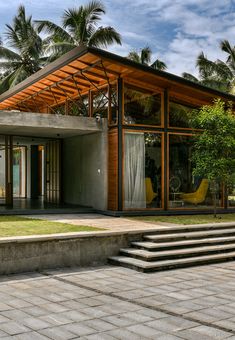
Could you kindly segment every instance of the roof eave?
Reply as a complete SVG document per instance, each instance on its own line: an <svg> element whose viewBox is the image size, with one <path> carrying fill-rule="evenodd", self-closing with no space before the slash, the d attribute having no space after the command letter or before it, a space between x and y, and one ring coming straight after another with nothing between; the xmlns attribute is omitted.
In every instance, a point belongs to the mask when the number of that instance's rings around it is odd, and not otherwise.
<svg viewBox="0 0 235 340"><path fill-rule="evenodd" d="M39 71L33 74L12 88L11 88L2 94L0 96L0 102L1 102L9 98L28 87L28 86L32 85L36 82L57 70L75 59L80 57L88 52L88 48L85 46L79 46L63 55L43 68Z"/></svg>

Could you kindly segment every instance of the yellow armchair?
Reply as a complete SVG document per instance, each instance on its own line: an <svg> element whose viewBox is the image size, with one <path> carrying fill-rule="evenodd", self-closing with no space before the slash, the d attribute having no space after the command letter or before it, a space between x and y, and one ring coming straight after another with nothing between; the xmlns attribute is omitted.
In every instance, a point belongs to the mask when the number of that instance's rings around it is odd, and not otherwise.
<svg viewBox="0 0 235 340"><path fill-rule="evenodd" d="M181 198L184 202L189 203L196 204L203 203L205 200L209 185L209 181L206 179L202 179L202 180L198 188L195 192L189 193L185 193L181 195Z"/></svg>
<svg viewBox="0 0 235 340"><path fill-rule="evenodd" d="M149 204L152 202L157 195L158 194L153 191L153 189L152 182L150 178L149 177L145 178L146 192L146 203Z"/></svg>

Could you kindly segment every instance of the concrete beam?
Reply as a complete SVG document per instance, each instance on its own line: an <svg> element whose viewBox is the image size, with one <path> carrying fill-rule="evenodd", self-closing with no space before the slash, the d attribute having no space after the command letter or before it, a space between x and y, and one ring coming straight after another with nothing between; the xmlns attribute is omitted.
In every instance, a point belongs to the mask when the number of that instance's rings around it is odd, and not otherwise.
<svg viewBox="0 0 235 340"><path fill-rule="evenodd" d="M102 118L101 122L97 122L95 118L91 117L75 116L68 116L53 114L45 114L30 112L2 111L0 111L0 134L22 135L25 136L52 137L62 137L60 138L70 137L78 135L91 133L98 132L102 131L104 126L106 125L106 120Z"/></svg>

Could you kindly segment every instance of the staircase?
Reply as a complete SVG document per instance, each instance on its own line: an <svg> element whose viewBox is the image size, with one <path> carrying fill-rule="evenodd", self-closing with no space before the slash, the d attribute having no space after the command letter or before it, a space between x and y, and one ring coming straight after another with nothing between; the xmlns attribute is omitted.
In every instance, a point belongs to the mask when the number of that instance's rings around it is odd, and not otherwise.
<svg viewBox="0 0 235 340"><path fill-rule="evenodd" d="M145 233L141 242L132 242L129 249L120 249L120 255L111 257L107 260L110 264L119 265L143 272L152 272L178 268L207 264L216 263L235 259L235 223L219 224L163 227L151 234Z"/></svg>

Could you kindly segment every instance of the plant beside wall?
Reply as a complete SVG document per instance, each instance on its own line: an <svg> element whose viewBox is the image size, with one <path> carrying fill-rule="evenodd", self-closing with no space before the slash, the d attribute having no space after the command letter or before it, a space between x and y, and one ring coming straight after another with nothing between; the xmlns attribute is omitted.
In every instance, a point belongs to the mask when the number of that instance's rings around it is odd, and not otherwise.
<svg viewBox="0 0 235 340"><path fill-rule="evenodd" d="M227 203L227 187L230 185L235 173L235 117L232 111L232 105L217 99L212 106L206 105L199 110L193 112L192 119L192 124L195 129L202 129L201 133L196 132L195 141L192 154L192 161L194 165L193 175L209 179L212 190L214 206L214 216L216 217L217 204L216 203L216 188L219 183L223 183L225 190L225 199Z"/></svg>

